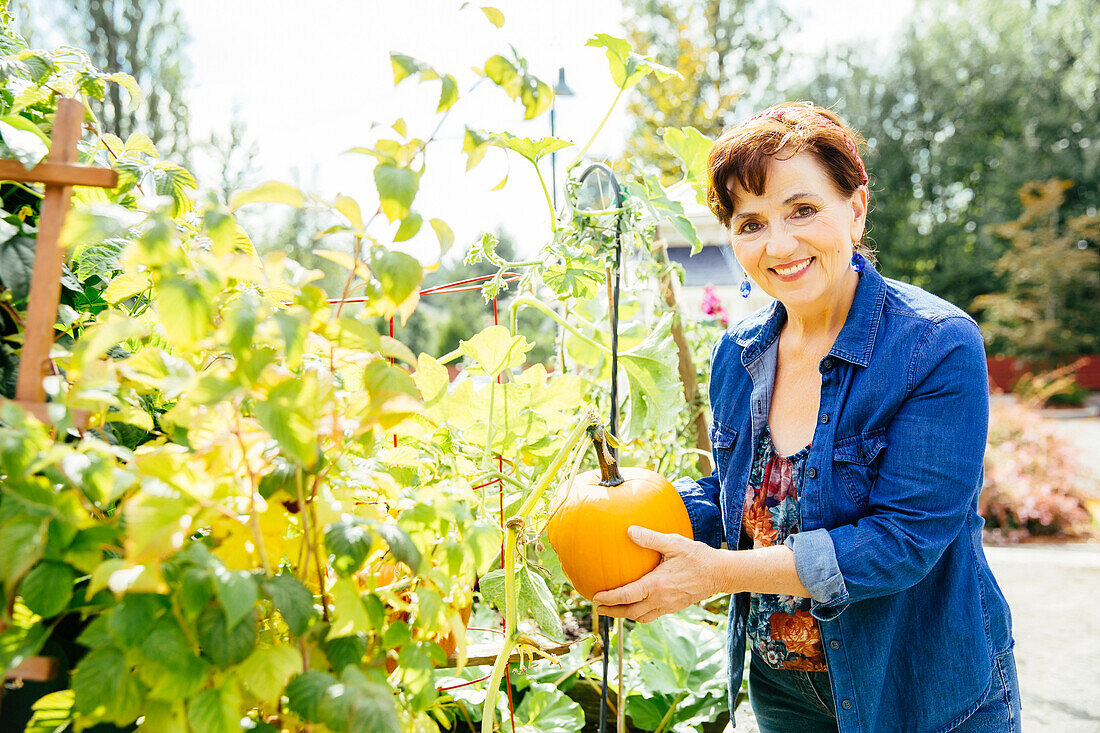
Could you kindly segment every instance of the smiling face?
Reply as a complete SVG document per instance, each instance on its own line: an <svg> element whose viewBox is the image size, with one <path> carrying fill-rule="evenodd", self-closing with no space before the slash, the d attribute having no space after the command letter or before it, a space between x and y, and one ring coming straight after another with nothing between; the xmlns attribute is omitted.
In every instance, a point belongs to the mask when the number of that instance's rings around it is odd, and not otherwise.
<svg viewBox="0 0 1100 733"><path fill-rule="evenodd" d="M859 277L849 268L855 242L862 237L867 207L867 188L861 185L851 196L842 195L812 152L800 152L788 158L772 157L768 159L764 192L758 195L743 189L732 176L728 188L735 203L730 224L730 240L735 256L753 282L791 311L810 316L853 294Z"/></svg>

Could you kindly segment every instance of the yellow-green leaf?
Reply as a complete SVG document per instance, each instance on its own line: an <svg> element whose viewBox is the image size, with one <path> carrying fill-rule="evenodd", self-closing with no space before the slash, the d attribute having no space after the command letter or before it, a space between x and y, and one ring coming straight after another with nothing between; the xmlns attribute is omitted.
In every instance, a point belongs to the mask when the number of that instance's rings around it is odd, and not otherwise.
<svg viewBox="0 0 1100 733"><path fill-rule="evenodd" d="M306 196L297 188L284 182L269 180L252 188L235 192L230 198L230 210L235 210L245 205L255 203L278 203L300 208L306 204Z"/></svg>
<svg viewBox="0 0 1100 733"><path fill-rule="evenodd" d="M460 346L461 352L470 359L490 377L494 378L507 369L524 364L526 353L534 346L521 335L513 336L505 326L494 325L485 329L467 341L461 341Z"/></svg>
<svg viewBox="0 0 1100 733"><path fill-rule="evenodd" d="M297 649L286 646L258 647L238 668L238 674L245 687L264 703L275 705L290 678L304 670L301 654Z"/></svg>
<svg viewBox="0 0 1100 733"><path fill-rule="evenodd" d="M123 273L112 279L108 286L103 292L103 298L109 304L114 305L145 291L152 286L150 276L146 273Z"/></svg>
<svg viewBox="0 0 1100 733"><path fill-rule="evenodd" d="M498 28L502 27L505 21L505 16L499 9L489 6L482 6L481 10L492 24Z"/></svg>
<svg viewBox="0 0 1100 733"><path fill-rule="evenodd" d="M439 242L441 256L450 249L454 242L454 236L453 232L447 223L440 219L436 218L432 218L429 223L435 232Z"/></svg>
<svg viewBox="0 0 1100 733"><path fill-rule="evenodd" d="M333 614L332 625L327 638L337 638L371 630L371 623L365 607L359 595L358 589L352 577L345 577L337 580L332 586L331 595L333 606Z"/></svg>

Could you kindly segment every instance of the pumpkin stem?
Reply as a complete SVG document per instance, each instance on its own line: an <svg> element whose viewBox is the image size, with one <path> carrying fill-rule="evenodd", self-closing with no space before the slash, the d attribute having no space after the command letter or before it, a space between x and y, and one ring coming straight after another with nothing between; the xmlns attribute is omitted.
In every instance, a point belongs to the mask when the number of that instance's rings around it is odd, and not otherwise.
<svg viewBox="0 0 1100 733"><path fill-rule="evenodd" d="M624 483L624 479L619 471L618 464L615 456L608 444L610 438L602 426L594 425L588 427L588 432L593 442L600 467L601 477L599 485L606 487L618 486Z"/></svg>

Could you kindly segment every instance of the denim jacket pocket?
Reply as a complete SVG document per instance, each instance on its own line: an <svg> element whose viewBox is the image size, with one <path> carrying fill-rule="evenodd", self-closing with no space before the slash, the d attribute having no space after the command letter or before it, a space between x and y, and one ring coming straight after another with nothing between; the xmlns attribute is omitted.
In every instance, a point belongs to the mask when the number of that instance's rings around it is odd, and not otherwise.
<svg viewBox="0 0 1100 733"><path fill-rule="evenodd" d="M719 468L720 473L724 473L731 456L738 434L736 430L718 421L713 421L710 431L710 437L715 465Z"/></svg>
<svg viewBox="0 0 1100 733"><path fill-rule="evenodd" d="M869 499L870 489L878 474L878 460L882 451L886 446L885 428L879 428L868 432L837 440L834 444L834 463L853 501L860 507L866 506Z"/></svg>

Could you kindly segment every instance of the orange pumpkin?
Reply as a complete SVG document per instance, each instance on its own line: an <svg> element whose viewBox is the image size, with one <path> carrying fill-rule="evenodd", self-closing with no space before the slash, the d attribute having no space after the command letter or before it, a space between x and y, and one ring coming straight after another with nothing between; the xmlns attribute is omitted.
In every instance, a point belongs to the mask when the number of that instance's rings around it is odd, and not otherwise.
<svg viewBox="0 0 1100 733"><path fill-rule="evenodd" d="M553 509L546 528L549 542L558 554L563 570L578 592L590 600L594 594L633 582L656 568L662 558L658 552L637 546L628 536L627 529L634 524L659 532L679 534L692 539L693 532L684 503L670 482L655 472L644 468L626 467L619 469L614 455L608 446L602 428L589 428L600 465L600 470L578 474L570 485L563 484L558 490L559 501Z"/></svg>

